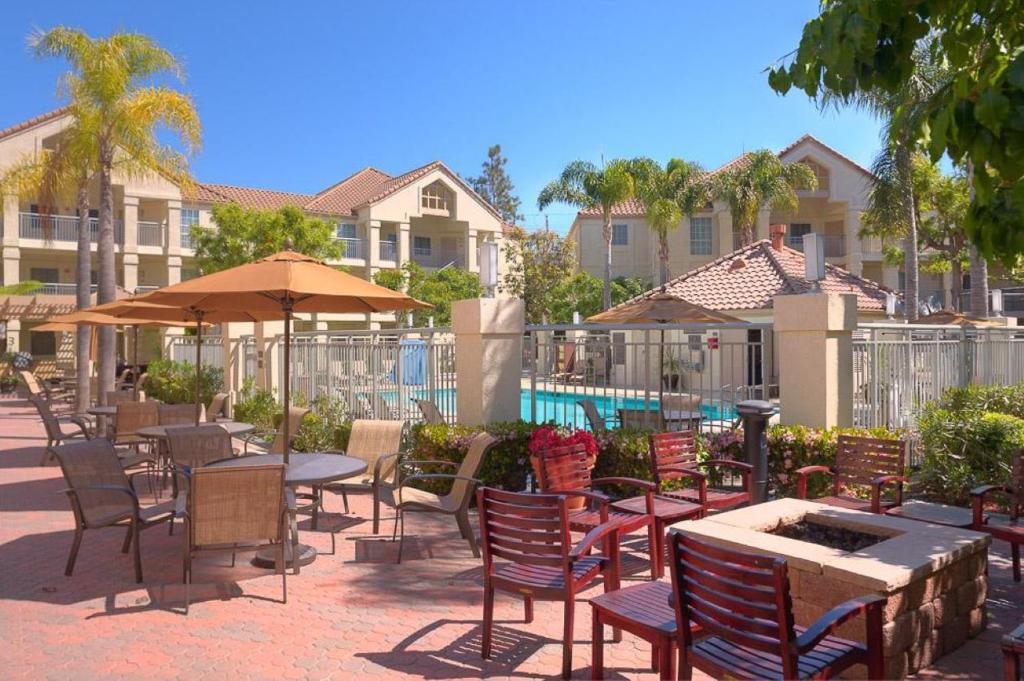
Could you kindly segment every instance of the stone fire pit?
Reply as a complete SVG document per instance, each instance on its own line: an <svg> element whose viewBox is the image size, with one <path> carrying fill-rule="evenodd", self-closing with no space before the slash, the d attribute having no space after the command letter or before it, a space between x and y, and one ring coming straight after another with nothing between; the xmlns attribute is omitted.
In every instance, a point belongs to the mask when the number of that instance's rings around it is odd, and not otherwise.
<svg viewBox="0 0 1024 681"><path fill-rule="evenodd" d="M853 597L874 593L888 596L883 629L887 678L903 678L961 646L968 639L982 632L986 626L987 564L988 535L967 530L838 508L796 499L783 499L720 514L706 519L679 523L674 528L725 546L774 554L787 559L796 624L807 626L837 604ZM865 636L864 618L855 618L838 629L839 636L863 642ZM775 534L782 529L783 533L836 543L859 541L862 548L854 552ZM863 677L867 670L855 667L848 676Z"/></svg>

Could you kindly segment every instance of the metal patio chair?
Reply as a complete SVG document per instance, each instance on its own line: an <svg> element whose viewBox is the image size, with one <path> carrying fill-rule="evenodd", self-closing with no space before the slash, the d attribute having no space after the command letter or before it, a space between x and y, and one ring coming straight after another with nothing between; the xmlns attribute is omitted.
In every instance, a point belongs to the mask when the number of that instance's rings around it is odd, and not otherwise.
<svg viewBox="0 0 1024 681"><path fill-rule="evenodd" d="M94 438L94 433L88 421L81 417L72 415L59 417L53 414L48 402L42 395L30 394L28 398L37 411L45 429L47 440L43 455L40 461L40 465L45 465L50 459L54 458L54 446L80 439L88 440ZM66 424L75 426L77 430L66 430L62 427Z"/></svg>

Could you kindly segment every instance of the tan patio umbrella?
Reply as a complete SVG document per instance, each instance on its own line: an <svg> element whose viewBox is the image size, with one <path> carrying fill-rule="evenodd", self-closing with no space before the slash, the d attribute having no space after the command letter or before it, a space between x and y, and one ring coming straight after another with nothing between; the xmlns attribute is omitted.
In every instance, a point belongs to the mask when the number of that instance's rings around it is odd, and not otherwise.
<svg viewBox="0 0 1024 681"><path fill-rule="evenodd" d="M658 293L639 299L628 301L598 314L588 317L586 321L594 323L621 324L718 323L736 323L744 320L690 302L682 298L668 293L663 286ZM664 328L660 331L659 354L659 374L663 368L664 354ZM659 409L663 410L664 382L659 375Z"/></svg>
<svg viewBox="0 0 1024 681"><path fill-rule="evenodd" d="M949 310L942 310L919 318L916 322L921 324L944 325L970 326L981 327L1005 327L1005 323L1002 323L996 320L972 317L964 314Z"/></svg>
<svg viewBox="0 0 1024 681"><path fill-rule="evenodd" d="M344 313L368 313L432 307L400 292L385 288L331 267L312 257L291 250L287 243L286 250L251 263L203 276L153 291L137 299L148 304L166 305L185 310L197 321L264 321L274 319L284 319L284 377L283 398L286 411L290 403L290 339L292 315L297 312ZM284 418L284 460L288 460L290 435L288 421ZM126 312L134 316L160 315L160 310L147 312L145 307ZM240 318L221 319L220 315L239 315Z"/></svg>

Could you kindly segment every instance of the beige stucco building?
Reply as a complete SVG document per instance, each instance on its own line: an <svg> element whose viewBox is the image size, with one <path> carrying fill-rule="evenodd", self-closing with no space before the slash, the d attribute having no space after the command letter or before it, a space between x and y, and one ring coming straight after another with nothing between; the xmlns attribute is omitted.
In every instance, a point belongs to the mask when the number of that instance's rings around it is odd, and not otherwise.
<svg viewBox="0 0 1024 681"><path fill-rule="evenodd" d="M478 250L481 242L495 241L501 250L504 225L498 213L442 162L437 161L396 176L369 167L315 193L303 194L202 183L186 196L175 183L156 175L144 178L114 177L114 199L117 284L130 292L168 285L198 274L190 239L192 226L211 226L211 209L215 204L234 202L249 208L274 209L291 204L337 225L337 238L346 244L345 256L338 262L358 276L369 278L378 270L399 267L412 260L429 269L455 265L479 273ZM54 334L36 334L31 330L44 316L71 308L74 304L77 221L73 195L44 207L37 196L3 195L0 278L4 285L30 280L41 281L45 286L30 296L0 298L0 320L6 320L7 349L24 349L44 357L56 353ZM54 145L71 118L65 110L56 110L0 131L0 173L27 156L34 156ZM298 322L299 329L386 328L397 323L393 314L333 315ZM91 188L91 205L98 206L98 188Z"/></svg>
<svg viewBox="0 0 1024 681"><path fill-rule="evenodd" d="M903 290L903 277L900 268L888 266L883 260L881 240L873 238L860 239L861 216L867 205L871 175L869 171L836 150L810 135L805 135L779 152L779 156L785 163L804 162L814 170L818 178L818 188L813 191L799 191L800 205L795 215L762 210L757 221L755 239L768 239L770 224L787 224L786 246L802 249L802 235L812 232L824 235L827 261L894 290ZM691 218L685 218L679 228L669 233L671 277L691 271L732 251L739 246L739 238L733 231L729 206L715 202ZM635 200L618 206L613 216L612 276L638 277L655 284L658 280L659 265L657 240L645 222L642 206ZM581 211L572 224L569 235L576 241L580 268L598 277L603 277L605 249L602 234L602 220L599 211ZM944 306L951 300L952 281L949 275L941 276L921 273L920 299ZM720 173L745 161L745 154L711 172Z"/></svg>

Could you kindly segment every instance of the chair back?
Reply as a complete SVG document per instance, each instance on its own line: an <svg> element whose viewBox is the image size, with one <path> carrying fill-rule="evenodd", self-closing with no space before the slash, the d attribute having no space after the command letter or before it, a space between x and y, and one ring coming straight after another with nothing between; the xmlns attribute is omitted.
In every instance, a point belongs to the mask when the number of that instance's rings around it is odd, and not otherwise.
<svg viewBox="0 0 1024 681"><path fill-rule="evenodd" d="M732 644L782 657L784 678L798 678L797 655L787 564L784 559L769 555L744 552L722 547L698 540L677 529L670 533L673 596L678 630L683 633L685 647L692 643L691 623L699 624L707 635L719 637Z"/></svg>
<svg viewBox="0 0 1024 681"><path fill-rule="evenodd" d="M887 475L903 475L905 467L906 443L902 440L898 440L840 435L837 441L837 447L834 485L836 494L841 493L844 488L869 488L873 479Z"/></svg>
<svg viewBox="0 0 1024 681"><path fill-rule="evenodd" d="M161 404L158 405L158 415L159 425L194 425L196 421L197 406L193 404Z"/></svg>
<svg viewBox="0 0 1024 681"><path fill-rule="evenodd" d="M146 427L159 425L159 403L153 401L143 402L126 401L117 404L115 431L115 444L122 441L137 439L137 430Z"/></svg>
<svg viewBox="0 0 1024 681"><path fill-rule="evenodd" d="M142 392L148 379L148 372L143 372L139 377L136 386L136 391Z"/></svg>
<svg viewBox="0 0 1024 681"><path fill-rule="evenodd" d="M123 403L136 401L132 392L130 391L117 390L113 391L107 391L105 394L105 402L107 406L116 406Z"/></svg>
<svg viewBox="0 0 1024 681"><path fill-rule="evenodd" d="M689 468L695 467L698 463L696 442L694 432L688 431L668 432L649 435L649 456L653 481L660 486L665 481L679 478L683 475L666 469L674 467L678 468L682 467Z"/></svg>
<svg viewBox="0 0 1024 681"><path fill-rule="evenodd" d="M596 435L606 432L606 425L604 419L598 410L594 401L589 399L581 399L577 401L577 405L581 407L593 433Z"/></svg>
<svg viewBox="0 0 1024 681"><path fill-rule="evenodd" d="M539 453L540 488L545 493L551 493L581 491L591 491L591 461L584 444L580 443L550 448Z"/></svg>
<svg viewBox="0 0 1024 681"><path fill-rule="evenodd" d="M387 455L400 453L405 430L405 423L401 421L392 421L361 419L353 421L346 454L364 461L368 464L369 470L373 470L378 459ZM381 470L382 479L393 481L397 465L397 459L393 459L390 464Z"/></svg>
<svg viewBox="0 0 1024 681"><path fill-rule="evenodd" d="M619 408L618 412L620 423L623 428L627 428L639 430L649 430L662 428L662 418L660 412L656 410L639 409L629 408Z"/></svg>
<svg viewBox="0 0 1024 681"><path fill-rule="evenodd" d="M31 371L25 370L19 370L19 374L27 389L30 395L41 395L45 394L35 375Z"/></svg>
<svg viewBox="0 0 1024 681"><path fill-rule="evenodd" d="M55 442L60 441L64 436L58 420L52 412L47 401L41 395L29 393L28 399L35 407L44 426L46 434L48 439Z"/></svg>
<svg viewBox="0 0 1024 681"><path fill-rule="evenodd" d="M444 417L436 403L431 400L417 399L415 401L423 416L424 420L427 424L441 424L445 423Z"/></svg>
<svg viewBox="0 0 1024 681"><path fill-rule="evenodd" d="M228 397L228 393L216 393L213 397L209 406L206 412L206 421L215 422L220 417L226 417L226 409Z"/></svg>
<svg viewBox="0 0 1024 681"><path fill-rule="evenodd" d="M167 429L167 444L169 455L176 468L181 469L188 468L193 470L213 461L233 457L232 438L225 429L215 424L205 424L198 426L180 426Z"/></svg>
<svg viewBox="0 0 1024 681"><path fill-rule="evenodd" d="M481 525L481 538L484 572L489 577L494 574L494 558L499 558L516 564L533 567L562 568L565 579L563 583L570 584L570 566L569 553L571 545L566 498L560 495L515 493L484 487L477 490L477 503Z"/></svg>
<svg viewBox="0 0 1024 681"><path fill-rule="evenodd" d="M302 424L304 417L311 411L307 408L290 406L287 413L289 438L289 445L293 442ZM284 437L283 432L279 432L273 440L269 449L269 453L276 454L284 454Z"/></svg>
<svg viewBox="0 0 1024 681"><path fill-rule="evenodd" d="M103 525L109 520L132 514L134 507L131 496L122 491L94 489L95 486L106 485L131 490L130 484L112 443L102 437L90 440L69 443L55 447L54 451L61 467L68 488L74 491L73 509L82 523L87 526Z"/></svg>
<svg viewBox="0 0 1024 681"><path fill-rule="evenodd" d="M280 464L216 468L197 468L192 472L188 500L190 545L194 547L280 541L284 539L283 521L285 508L285 467Z"/></svg>
<svg viewBox="0 0 1024 681"><path fill-rule="evenodd" d="M457 471L458 478L477 478L485 456L499 440L488 433L483 432L477 434L471 439L466 453ZM474 485L467 479L458 479L453 482L451 489L446 497L453 508L468 507Z"/></svg>

